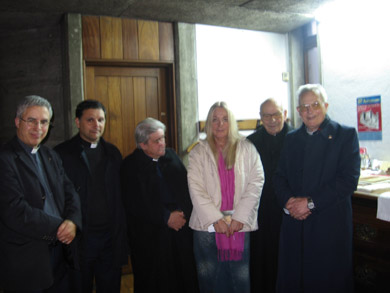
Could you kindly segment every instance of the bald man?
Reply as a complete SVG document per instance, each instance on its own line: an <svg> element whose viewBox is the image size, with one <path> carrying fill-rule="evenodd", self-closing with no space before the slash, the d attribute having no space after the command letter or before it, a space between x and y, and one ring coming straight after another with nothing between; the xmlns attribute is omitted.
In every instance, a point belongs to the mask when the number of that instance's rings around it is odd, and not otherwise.
<svg viewBox="0 0 390 293"><path fill-rule="evenodd" d="M287 113L275 99L271 98L263 102L260 107L260 116L262 124L260 128L248 138L255 146L261 157L265 175L265 183L262 192L258 215L258 221L259 229L251 233L250 269L251 281L251 292L275 292L277 272L278 255L279 235L283 210L278 206L272 182L272 178L278 164L279 159L285 136L292 128L286 123Z"/></svg>

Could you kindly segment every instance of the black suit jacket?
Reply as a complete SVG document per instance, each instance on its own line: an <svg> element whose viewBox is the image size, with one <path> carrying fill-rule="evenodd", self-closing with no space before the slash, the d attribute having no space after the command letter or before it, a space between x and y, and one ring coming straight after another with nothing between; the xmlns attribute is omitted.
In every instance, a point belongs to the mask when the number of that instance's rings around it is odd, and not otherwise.
<svg viewBox="0 0 390 293"><path fill-rule="evenodd" d="M114 262L117 267L127 263L128 247L126 241L126 224L125 215L122 198L120 178L120 169L122 158L120 151L114 145L107 142L101 137L99 143L102 144L107 160L105 172L105 181L108 208L110 215L110 225L113 241ZM91 174L88 165L88 159L80 138L79 134L69 140L62 143L54 148L62 158L64 167L70 179L73 183L80 197L83 219L83 231L81 239L83 246L85 245L86 236L88 233L87 220L88 212L88 191L90 187L90 178Z"/></svg>
<svg viewBox="0 0 390 293"><path fill-rule="evenodd" d="M53 217L43 212L43 188L40 183L34 163L30 157L22 147L15 136L11 141L4 145L0 152L0 280L0 288L8 290L32 290L48 288L53 282L53 274L50 262L49 243L56 239L57 230L63 220L68 219L74 222L81 229L81 216L79 199L72 183L66 175L60 159L56 153L45 146L41 146L39 150L43 167L46 171L48 181L56 204L62 219Z"/></svg>

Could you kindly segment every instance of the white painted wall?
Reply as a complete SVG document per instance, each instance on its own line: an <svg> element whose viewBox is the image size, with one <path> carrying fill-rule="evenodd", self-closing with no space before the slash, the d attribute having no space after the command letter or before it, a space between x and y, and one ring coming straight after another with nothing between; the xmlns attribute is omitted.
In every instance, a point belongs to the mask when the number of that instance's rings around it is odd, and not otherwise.
<svg viewBox="0 0 390 293"><path fill-rule="evenodd" d="M289 110L289 91L288 82L282 81L282 73L288 71L288 50L287 35L283 34L261 32L202 25L196 25L197 55L198 88L199 120L205 120L209 109L216 101L226 101L237 119L259 119L259 107L262 101L272 96L281 102L285 108Z"/></svg>
<svg viewBox="0 0 390 293"><path fill-rule="evenodd" d="M389 31L390 23L387 15L390 3L372 0L369 5L359 8L355 1L343 14L341 8L338 15L333 12L330 20L325 20L319 24L319 31L321 48L323 84L328 94L329 102L328 112L331 118L341 123L357 128L357 98L360 97L380 95L382 104L382 141L360 141L360 146L366 147L371 158L390 161L390 78L390 44ZM387 7L377 6L385 3Z"/></svg>

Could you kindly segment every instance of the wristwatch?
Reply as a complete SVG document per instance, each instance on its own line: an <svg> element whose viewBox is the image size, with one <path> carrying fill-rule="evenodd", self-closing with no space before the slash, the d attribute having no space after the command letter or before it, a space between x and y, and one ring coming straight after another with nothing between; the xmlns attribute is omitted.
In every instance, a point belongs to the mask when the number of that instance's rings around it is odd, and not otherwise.
<svg viewBox="0 0 390 293"><path fill-rule="evenodd" d="M311 197L308 197L307 200L307 205L308 209L312 211L313 210L315 209L315 206L313 201Z"/></svg>

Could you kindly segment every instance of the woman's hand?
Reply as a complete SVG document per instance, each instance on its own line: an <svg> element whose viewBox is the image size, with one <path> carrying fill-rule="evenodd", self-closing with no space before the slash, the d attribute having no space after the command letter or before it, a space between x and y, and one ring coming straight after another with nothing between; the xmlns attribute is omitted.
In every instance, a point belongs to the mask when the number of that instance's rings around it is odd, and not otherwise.
<svg viewBox="0 0 390 293"><path fill-rule="evenodd" d="M233 219L231 222L229 229L229 235L233 235L236 232L238 232L243 229L244 224L240 222Z"/></svg>
<svg viewBox="0 0 390 293"><path fill-rule="evenodd" d="M227 237L229 237L229 227L223 219L221 219L214 223L214 228L216 232L217 233L226 234Z"/></svg>

